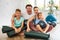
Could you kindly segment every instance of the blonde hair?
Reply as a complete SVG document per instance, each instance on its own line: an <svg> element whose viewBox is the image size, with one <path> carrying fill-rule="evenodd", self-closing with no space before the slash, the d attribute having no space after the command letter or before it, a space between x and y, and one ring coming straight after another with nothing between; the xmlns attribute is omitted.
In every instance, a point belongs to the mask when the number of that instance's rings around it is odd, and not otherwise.
<svg viewBox="0 0 60 40"><path fill-rule="evenodd" d="M39 20L39 14L40 14L44 15L41 13L43 12L39 12L37 15ZM42 15L42 19L44 19L44 17Z"/></svg>

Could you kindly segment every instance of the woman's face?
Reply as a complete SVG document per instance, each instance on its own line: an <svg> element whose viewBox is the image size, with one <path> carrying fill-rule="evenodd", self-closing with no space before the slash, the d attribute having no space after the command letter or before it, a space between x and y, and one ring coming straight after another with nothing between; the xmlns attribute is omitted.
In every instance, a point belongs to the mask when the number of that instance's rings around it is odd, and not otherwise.
<svg viewBox="0 0 60 40"><path fill-rule="evenodd" d="M15 13L16 17L20 17L21 16L21 12L17 11L16 10L16 15Z"/></svg>
<svg viewBox="0 0 60 40"><path fill-rule="evenodd" d="M39 14L38 13L38 8L35 8L34 11L35 15Z"/></svg>

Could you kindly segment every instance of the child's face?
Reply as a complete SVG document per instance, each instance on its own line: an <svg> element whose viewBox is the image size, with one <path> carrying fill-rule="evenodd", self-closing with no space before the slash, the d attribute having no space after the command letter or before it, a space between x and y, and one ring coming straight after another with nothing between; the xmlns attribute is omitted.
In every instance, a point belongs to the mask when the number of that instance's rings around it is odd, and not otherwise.
<svg viewBox="0 0 60 40"><path fill-rule="evenodd" d="M43 15L41 14L39 14L39 19L42 19L43 17Z"/></svg>
<svg viewBox="0 0 60 40"><path fill-rule="evenodd" d="M21 16L21 12L17 11L16 10L16 15L15 13L16 17L20 17Z"/></svg>

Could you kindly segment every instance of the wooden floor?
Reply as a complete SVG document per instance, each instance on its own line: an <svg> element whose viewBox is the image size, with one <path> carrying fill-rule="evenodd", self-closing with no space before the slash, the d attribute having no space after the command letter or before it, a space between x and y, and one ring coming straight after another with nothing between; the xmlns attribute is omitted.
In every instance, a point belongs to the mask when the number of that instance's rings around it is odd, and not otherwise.
<svg viewBox="0 0 60 40"><path fill-rule="evenodd" d="M10 38L4 33L4 35L2 32L0 27L0 40L43 40L41 39L34 39L24 38L24 36L18 36L20 35Z"/></svg>

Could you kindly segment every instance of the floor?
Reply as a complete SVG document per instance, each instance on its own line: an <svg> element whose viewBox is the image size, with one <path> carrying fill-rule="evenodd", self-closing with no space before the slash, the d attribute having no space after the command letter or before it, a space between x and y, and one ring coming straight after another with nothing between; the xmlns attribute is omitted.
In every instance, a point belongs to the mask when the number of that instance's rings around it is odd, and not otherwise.
<svg viewBox="0 0 60 40"><path fill-rule="evenodd" d="M1 29L2 31L2 28L0 28L0 40L44 40L42 39L36 39L24 38L24 36L18 36L20 35L13 37L11 37L11 38L7 36L7 34L6 33L2 33Z"/></svg>
<svg viewBox="0 0 60 40"><path fill-rule="evenodd" d="M53 30L48 33L50 33L50 37L49 40L60 40L60 24L56 24L58 25L53 29L51 29ZM31 39L25 38L21 36L12 37L12 38L7 37L7 35L2 33L3 32L0 32L0 40L42 40L40 39ZM0 30L1 31L1 28Z"/></svg>
<svg viewBox="0 0 60 40"><path fill-rule="evenodd" d="M60 13L59 15L60 11L57 16L57 19L59 19L57 24L56 27L49 32L50 36L49 40L60 40ZM21 36L12 37L12 38L7 37L7 36L4 32L4 35L1 30L1 26L0 29L0 40L42 40L40 39L33 39L25 38ZM0 25L1 25L1 24L0 23Z"/></svg>

